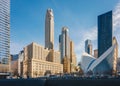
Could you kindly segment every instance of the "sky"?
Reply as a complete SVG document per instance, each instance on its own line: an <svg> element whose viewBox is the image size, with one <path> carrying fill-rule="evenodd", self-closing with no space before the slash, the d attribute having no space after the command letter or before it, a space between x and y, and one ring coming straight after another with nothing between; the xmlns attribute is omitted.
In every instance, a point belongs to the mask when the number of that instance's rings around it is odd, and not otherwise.
<svg viewBox="0 0 120 86"><path fill-rule="evenodd" d="M111 10L113 10L113 36L116 36L118 42L120 45L120 0L11 0L11 15L10 13L11 21L11 28L10 33L11 37L10 48L10 53L13 54L17 54L26 46L32 42L35 42L43 46L44 46L45 32L45 20L46 10L49 8L53 8L55 26L54 29L54 36L55 34L54 40L55 44L54 46L55 50L58 50L59 46L59 36L61 33L61 31L62 27L67 26L69 29L69 35L71 39L74 43L75 47L75 51L77 58L77 62L79 62L82 54L84 52L85 40L88 39L92 39L93 49L97 49L97 16L107 12ZM120 52L119 55L120 57Z"/></svg>

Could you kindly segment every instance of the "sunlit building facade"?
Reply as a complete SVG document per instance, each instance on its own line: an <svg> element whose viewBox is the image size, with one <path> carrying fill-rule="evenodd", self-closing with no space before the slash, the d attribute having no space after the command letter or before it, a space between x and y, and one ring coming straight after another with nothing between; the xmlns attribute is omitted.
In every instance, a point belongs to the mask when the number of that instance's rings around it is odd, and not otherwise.
<svg viewBox="0 0 120 86"><path fill-rule="evenodd" d="M74 45L73 41L70 41L70 66L71 72L75 72L76 70L75 69L77 61L76 60L76 55L74 51Z"/></svg>
<svg viewBox="0 0 120 86"><path fill-rule="evenodd" d="M94 57L97 58L98 58L98 49L95 49L94 52Z"/></svg>
<svg viewBox="0 0 120 86"><path fill-rule="evenodd" d="M63 64L60 63L60 52L58 51L51 50L53 51L44 48L44 47L36 43L32 43L30 44L24 48L24 52L23 67L23 75L24 77L28 76L31 77L35 77L44 76L46 72L46 71L50 71L52 73L50 74L62 73L63 71Z"/></svg>
<svg viewBox="0 0 120 86"><path fill-rule="evenodd" d="M63 72L66 73L70 73L71 72L71 68L70 65L71 67L70 62L70 58L69 58L65 56L63 59Z"/></svg>
<svg viewBox="0 0 120 86"><path fill-rule="evenodd" d="M19 76L23 76L23 63L24 55L24 51L23 50L19 52L21 53L18 54L18 72Z"/></svg>
<svg viewBox="0 0 120 86"><path fill-rule="evenodd" d="M114 50L114 54L113 63L113 74L116 75L118 70L117 69L118 56L118 43L115 37L114 36L112 41L114 46L115 44L116 46Z"/></svg>
<svg viewBox="0 0 120 86"><path fill-rule="evenodd" d="M49 8L50 9L47 9L45 21L45 48L52 49L54 48L54 19L53 10Z"/></svg>

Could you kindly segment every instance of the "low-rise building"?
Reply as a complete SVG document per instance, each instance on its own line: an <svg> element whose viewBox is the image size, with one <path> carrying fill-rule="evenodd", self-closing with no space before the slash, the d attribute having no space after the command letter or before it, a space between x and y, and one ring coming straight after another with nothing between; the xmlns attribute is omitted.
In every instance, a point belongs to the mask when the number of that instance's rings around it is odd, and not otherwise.
<svg viewBox="0 0 120 86"><path fill-rule="evenodd" d="M36 43L31 43L31 44L25 47L24 49L24 53L23 68L23 76L26 77L26 76L33 77L37 77L45 75L46 72L49 71L52 73L50 74L61 73L63 72L63 64L60 63L60 52L56 51L55 52L52 48L51 50L46 49L42 46Z"/></svg>
<svg viewBox="0 0 120 86"><path fill-rule="evenodd" d="M11 67L9 68L11 68L10 72L14 75L12 76L18 76L18 54L14 54L16 55L11 55L11 60L10 65Z"/></svg>
<svg viewBox="0 0 120 86"><path fill-rule="evenodd" d="M23 63L24 55L24 51L23 50L19 52L21 53L18 54L18 72L19 76L23 76Z"/></svg>
<svg viewBox="0 0 120 86"><path fill-rule="evenodd" d="M97 58L98 58L98 49L95 49L94 52L94 57Z"/></svg>

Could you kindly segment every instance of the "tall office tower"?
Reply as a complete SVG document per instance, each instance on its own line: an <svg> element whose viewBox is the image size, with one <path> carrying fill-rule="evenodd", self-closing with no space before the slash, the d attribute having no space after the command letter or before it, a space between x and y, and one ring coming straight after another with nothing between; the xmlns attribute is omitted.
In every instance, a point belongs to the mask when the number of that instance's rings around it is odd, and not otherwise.
<svg viewBox="0 0 120 86"><path fill-rule="evenodd" d="M70 43L69 32L67 27L63 27L62 30L62 32L60 36L59 36L60 50L61 55L60 53L61 58L61 62L63 65L63 72L66 73L70 73Z"/></svg>
<svg viewBox="0 0 120 86"><path fill-rule="evenodd" d="M92 55L92 45L91 40L87 39L85 42L85 52L91 55Z"/></svg>
<svg viewBox="0 0 120 86"><path fill-rule="evenodd" d="M73 41L70 41L70 58L71 68L71 72L75 72L76 62L76 56L74 50L74 45Z"/></svg>
<svg viewBox="0 0 120 86"><path fill-rule="evenodd" d="M61 54L61 64L64 57L70 58L70 42L69 35L69 31L67 27L63 27L62 30L62 32L60 36L59 37L60 50Z"/></svg>
<svg viewBox="0 0 120 86"><path fill-rule="evenodd" d="M54 48L54 19L53 10L51 9L47 9L45 23L45 48L52 49Z"/></svg>
<svg viewBox="0 0 120 86"><path fill-rule="evenodd" d="M10 56L10 0L0 0L0 63L4 64L8 64L8 59Z"/></svg>
<svg viewBox="0 0 120 86"><path fill-rule="evenodd" d="M98 57L99 57L108 49L112 46L112 11L110 11L106 13L99 16L98 17Z"/></svg>

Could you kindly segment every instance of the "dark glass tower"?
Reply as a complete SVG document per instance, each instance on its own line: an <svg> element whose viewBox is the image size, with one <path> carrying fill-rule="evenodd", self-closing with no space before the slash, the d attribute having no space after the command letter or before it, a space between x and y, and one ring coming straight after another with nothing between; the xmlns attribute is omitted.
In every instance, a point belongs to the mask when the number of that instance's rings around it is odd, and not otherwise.
<svg viewBox="0 0 120 86"><path fill-rule="evenodd" d="M92 44L91 40L87 39L85 42L85 52L91 55L92 55Z"/></svg>
<svg viewBox="0 0 120 86"><path fill-rule="evenodd" d="M112 46L112 11L110 11L106 13L99 16L98 17L98 57L102 55L106 50Z"/></svg>

